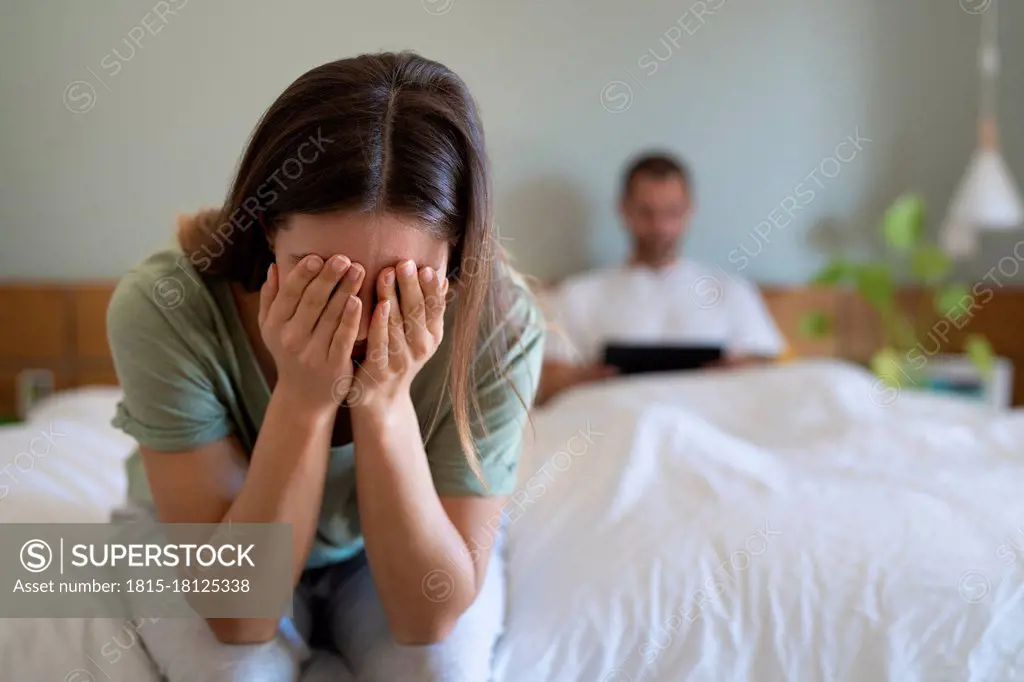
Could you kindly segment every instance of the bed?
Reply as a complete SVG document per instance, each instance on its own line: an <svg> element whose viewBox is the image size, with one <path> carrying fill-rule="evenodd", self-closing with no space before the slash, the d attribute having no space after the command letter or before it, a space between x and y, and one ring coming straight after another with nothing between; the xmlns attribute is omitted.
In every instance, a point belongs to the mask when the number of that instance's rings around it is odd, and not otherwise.
<svg viewBox="0 0 1024 682"><path fill-rule="evenodd" d="M495 654L495 682L674 682L678 680L1003 681L1024 677L1024 435L1024 412L996 412L963 399L889 390L856 364L829 358L809 358L778 366L709 374L625 378L568 393L537 412L527 434L518 487L507 506L509 586L508 628ZM0 428L0 471L35 438L47 433L48 454L19 459L18 482L0 481L0 522L103 521L125 494L121 466L133 444L108 424L119 389L97 385L107 376L102 352L81 337L94 327L75 296L59 299L75 311L61 335L60 357L44 359L71 379L60 393L36 406L26 423ZM50 620L0 620L0 668L3 679L138 682L158 679L128 623L110 619ZM794 305L772 308L783 319ZM32 352L45 345L38 334Z"/></svg>
<svg viewBox="0 0 1024 682"><path fill-rule="evenodd" d="M949 397L892 393L857 365L820 359L785 366L695 377L624 379L571 393L539 413L521 484L524 512L511 524L509 638L498 653L498 679L511 682L728 680L745 681L1004 681L1024 677L1024 553L1024 455L1024 412L997 412Z"/></svg>
<svg viewBox="0 0 1024 682"><path fill-rule="evenodd" d="M0 484L0 523L99 522L108 522L112 509L125 497L126 485L122 464L133 448L133 441L108 424L120 393L117 388L97 387L61 392L36 408L25 423L0 428L0 470L7 472ZM142 649L137 645L132 627L122 619L0 619L0 678L6 680L80 682L109 679L142 682L159 679ZM29 445L38 438L35 448Z"/></svg>

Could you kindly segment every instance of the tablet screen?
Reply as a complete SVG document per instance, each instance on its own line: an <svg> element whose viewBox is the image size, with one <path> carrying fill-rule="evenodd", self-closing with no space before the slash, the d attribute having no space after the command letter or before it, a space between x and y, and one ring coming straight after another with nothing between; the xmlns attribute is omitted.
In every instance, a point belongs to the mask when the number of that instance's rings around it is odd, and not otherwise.
<svg viewBox="0 0 1024 682"><path fill-rule="evenodd" d="M604 363L616 367L623 374L682 371L698 369L709 363L720 360L724 351L720 346L698 345L633 344L611 343L605 346Z"/></svg>

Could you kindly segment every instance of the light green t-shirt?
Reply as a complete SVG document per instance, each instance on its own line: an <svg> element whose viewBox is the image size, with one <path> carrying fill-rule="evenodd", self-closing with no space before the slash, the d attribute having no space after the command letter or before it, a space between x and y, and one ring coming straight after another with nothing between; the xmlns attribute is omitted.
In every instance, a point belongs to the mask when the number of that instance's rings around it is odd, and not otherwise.
<svg viewBox="0 0 1024 682"><path fill-rule="evenodd" d="M250 457L271 395L232 298L228 280L198 274L176 244L156 252L124 276L116 288L108 309L108 337L124 397L112 423L144 446L159 451L184 451L234 434ZM447 388L454 305L446 311L444 342L413 380L411 392L435 489L442 495L508 495L514 488L527 410L519 396L529 405L537 388L543 351L542 318L526 286L516 279L514 303L505 324L511 350L497 367L490 358L489 339L482 340L476 355L476 391L485 430L473 429L486 488L471 470L461 450ZM350 444L331 448L317 535L306 566L312 568L347 560L362 549L354 472L354 446ZM127 462L130 499L142 502L152 501L140 455L136 451Z"/></svg>

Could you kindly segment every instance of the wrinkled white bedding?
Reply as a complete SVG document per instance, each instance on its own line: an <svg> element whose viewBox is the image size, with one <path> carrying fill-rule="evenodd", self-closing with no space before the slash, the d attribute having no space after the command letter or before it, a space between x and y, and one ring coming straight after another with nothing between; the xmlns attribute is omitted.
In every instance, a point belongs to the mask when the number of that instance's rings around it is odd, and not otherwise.
<svg viewBox="0 0 1024 682"><path fill-rule="evenodd" d="M113 509L124 500L127 485L122 464L135 445L131 439L109 425L120 392L116 389L93 388L58 394L41 404L26 423L0 428L0 523L27 522L107 522ZM144 651L135 643L135 632L123 619L0 619L0 679L13 681L94 682L145 682L158 679Z"/></svg>
<svg viewBox="0 0 1024 682"><path fill-rule="evenodd" d="M814 362L712 375L624 379L570 393L537 414L520 469L521 485L509 504L509 623L496 655L496 682L843 681L997 681L1024 677L1024 413L997 414L958 400L881 391L863 370L839 363ZM124 496L122 463L133 443L107 424L119 394L112 389L64 394L37 409L29 425L0 428L0 466L20 477L17 485L0 475L0 521L103 521ZM0 620L0 678L17 680L145 682L158 679L122 620ZM45 432L51 434L49 454L34 457L28 473L15 468L14 458Z"/></svg>
<svg viewBox="0 0 1024 682"><path fill-rule="evenodd" d="M1024 571L1024 456L1024 414L996 414L957 399L887 391L858 367L828 361L720 374L626 379L572 392L537 414L534 441L528 446L511 512L509 632L498 653L498 679L509 682L772 681L1003 681L1024 678Z"/></svg>

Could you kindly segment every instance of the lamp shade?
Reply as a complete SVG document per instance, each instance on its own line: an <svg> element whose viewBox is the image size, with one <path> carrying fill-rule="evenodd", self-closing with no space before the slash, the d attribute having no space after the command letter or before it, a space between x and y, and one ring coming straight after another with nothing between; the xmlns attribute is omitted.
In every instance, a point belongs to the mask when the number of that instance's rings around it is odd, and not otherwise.
<svg viewBox="0 0 1024 682"><path fill-rule="evenodd" d="M1024 209L1018 188L1000 152L997 118L997 84L1000 67L997 18L998 0L986 0L982 24L982 39L979 54L979 67L982 85L978 124L978 145L948 208L946 220L940 233L941 245L951 256L958 257L974 255L977 248L980 230L1012 230L1024 223Z"/></svg>
<svg viewBox="0 0 1024 682"><path fill-rule="evenodd" d="M1002 230L1013 229L1024 223L1024 207L1016 184L998 149L988 148L979 148L973 154L966 172L955 194L949 210L951 219L975 224L978 228Z"/></svg>
<svg viewBox="0 0 1024 682"><path fill-rule="evenodd" d="M978 230L1009 230L1019 227L1024 221L1024 203L1014 180L998 149L994 147L980 146L972 155L968 168L953 197L941 235L942 248L954 256L970 256L976 251Z"/></svg>

